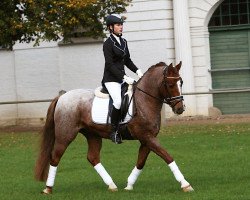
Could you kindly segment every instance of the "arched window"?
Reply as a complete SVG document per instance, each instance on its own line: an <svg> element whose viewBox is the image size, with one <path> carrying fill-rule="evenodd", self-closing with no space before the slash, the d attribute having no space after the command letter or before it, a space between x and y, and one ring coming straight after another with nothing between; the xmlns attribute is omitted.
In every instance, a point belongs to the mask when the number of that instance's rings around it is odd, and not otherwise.
<svg viewBox="0 0 250 200"><path fill-rule="evenodd" d="M250 0L226 0L222 2L222 3L217 9L214 13L209 23L209 27L227 26L242 25L250 24Z"/></svg>

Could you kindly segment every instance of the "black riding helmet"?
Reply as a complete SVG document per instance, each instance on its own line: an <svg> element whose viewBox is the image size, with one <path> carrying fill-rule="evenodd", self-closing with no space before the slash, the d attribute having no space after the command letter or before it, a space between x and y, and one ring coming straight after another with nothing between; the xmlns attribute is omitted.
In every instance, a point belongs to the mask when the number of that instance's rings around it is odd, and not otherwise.
<svg viewBox="0 0 250 200"><path fill-rule="evenodd" d="M124 18L116 14L113 14L109 15L106 19L106 24L108 28L110 25L119 24L123 24L124 22Z"/></svg>

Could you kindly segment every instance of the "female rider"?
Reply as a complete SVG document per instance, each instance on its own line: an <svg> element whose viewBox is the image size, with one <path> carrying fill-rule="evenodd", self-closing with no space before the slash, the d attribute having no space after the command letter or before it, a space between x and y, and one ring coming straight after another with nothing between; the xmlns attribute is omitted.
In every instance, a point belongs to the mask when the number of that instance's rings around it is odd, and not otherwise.
<svg viewBox="0 0 250 200"><path fill-rule="evenodd" d="M121 95L121 86L124 81L128 84L134 84L134 79L130 77L125 74L124 65L132 71L137 74L140 79L143 75L142 71L135 66L131 59L128 47L127 42L122 36L123 28L123 22L124 22L123 18L116 14L110 14L106 19L106 25L110 32L110 35L104 43L103 46L103 50L105 61L105 65L103 77L102 81L102 85L107 89L113 101L113 106L111 114L111 121L112 131L110 135L110 139L115 143L118 144L122 143L121 137L117 132L118 126L120 119Z"/></svg>

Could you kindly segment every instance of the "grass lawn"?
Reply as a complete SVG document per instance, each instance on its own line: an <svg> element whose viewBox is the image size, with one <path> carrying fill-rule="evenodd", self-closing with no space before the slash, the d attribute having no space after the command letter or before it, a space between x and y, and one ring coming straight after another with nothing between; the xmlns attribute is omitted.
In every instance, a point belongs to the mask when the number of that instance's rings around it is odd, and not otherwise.
<svg viewBox="0 0 250 200"><path fill-rule="evenodd" d="M159 157L152 153L150 155L143 171L135 185L133 191L129 192L122 190L126 185L127 178L134 166L137 158L137 153L139 145L138 141L126 141L121 145L116 145L106 140L103 143L102 156L102 163L112 177L118 187L119 191L114 193L108 191L106 186L86 159L87 144L85 138L80 134L67 150L59 166L54 188L53 195L47 196L39 194L45 184L40 182L36 182L33 177L33 171L38 145L38 134L33 132L6 133L0 132L0 191L1 189L0 200L11 200L60 199L88 199L93 200L102 199L106 199L110 200L115 199L123 200L144 199L196 200L216 200L220 199L227 200L246 200L250 198L250 123L242 123L240 124L215 124L181 125L162 128L159 137L161 143L175 159L181 170L186 178L192 185L195 190L193 193L184 193L180 190L180 186L175 180L167 165Z"/></svg>

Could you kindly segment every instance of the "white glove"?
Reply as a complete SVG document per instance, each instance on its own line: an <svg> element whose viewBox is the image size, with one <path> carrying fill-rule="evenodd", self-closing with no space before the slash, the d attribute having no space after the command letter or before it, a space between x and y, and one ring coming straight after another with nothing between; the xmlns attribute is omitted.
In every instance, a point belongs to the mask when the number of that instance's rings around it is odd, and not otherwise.
<svg viewBox="0 0 250 200"><path fill-rule="evenodd" d="M140 79L143 75L143 74L141 70L142 69L138 69L136 72L136 73Z"/></svg>
<svg viewBox="0 0 250 200"><path fill-rule="evenodd" d="M134 79L128 76L124 75L123 80L125 82L130 85L134 83L136 81Z"/></svg>

